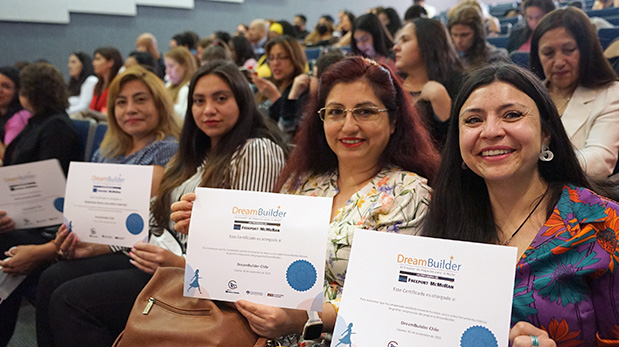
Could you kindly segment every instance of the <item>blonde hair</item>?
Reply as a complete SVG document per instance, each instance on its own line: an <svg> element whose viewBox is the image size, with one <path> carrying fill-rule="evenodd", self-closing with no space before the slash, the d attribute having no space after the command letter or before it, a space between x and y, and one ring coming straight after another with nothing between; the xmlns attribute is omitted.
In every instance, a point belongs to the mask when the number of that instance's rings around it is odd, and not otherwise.
<svg viewBox="0 0 619 347"><path fill-rule="evenodd" d="M181 82L176 85L172 84L168 87L168 91L173 101L176 102L178 97L179 90L191 80L191 78L197 69L197 63L195 58L191 52L187 48L183 46L178 47L174 48L166 53L165 57L172 59L185 68L186 72Z"/></svg>
<svg viewBox="0 0 619 347"><path fill-rule="evenodd" d="M117 75L110 85L108 93L107 105L108 109L108 129L100 146L100 150L103 157L113 157L127 153L132 148L133 142L132 137L121 129L116 120L115 107L116 100L123 86L130 81L138 81L144 84L150 92L152 96L158 116L158 123L156 127L153 131L153 135L157 141L161 140L170 135L178 138L180 131L180 127L174 115L173 105L162 81L154 74L146 70L140 66L132 66L124 71L122 74Z"/></svg>

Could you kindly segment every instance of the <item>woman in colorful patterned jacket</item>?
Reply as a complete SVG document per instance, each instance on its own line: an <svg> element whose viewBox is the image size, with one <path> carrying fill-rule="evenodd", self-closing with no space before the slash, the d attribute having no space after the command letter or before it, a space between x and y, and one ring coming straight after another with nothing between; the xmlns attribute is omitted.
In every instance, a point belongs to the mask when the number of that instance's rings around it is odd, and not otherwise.
<svg viewBox="0 0 619 347"><path fill-rule="evenodd" d="M423 233L428 236L518 247L519 261L516 268L510 341L513 346L597 346L616 345L619 341L619 278L616 272L619 256L617 240L619 233L618 203L602 196L611 194L593 186L581 169L548 91L531 73L514 66L498 65L477 70L465 80L452 110L452 120L438 178Z"/></svg>

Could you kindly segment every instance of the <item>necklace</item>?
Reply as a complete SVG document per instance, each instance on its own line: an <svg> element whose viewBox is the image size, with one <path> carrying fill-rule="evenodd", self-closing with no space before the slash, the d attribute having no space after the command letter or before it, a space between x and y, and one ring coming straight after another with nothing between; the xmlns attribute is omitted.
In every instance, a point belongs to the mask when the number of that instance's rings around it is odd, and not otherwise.
<svg viewBox="0 0 619 347"><path fill-rule="evenodd" d="M532 210L520 225L515 231L503 244L504 245L508 245L509 243L513 238L521 229L526 223L530 218L544 199L544 198L547 193L549 189L549 186L536 204Z"/></svg>

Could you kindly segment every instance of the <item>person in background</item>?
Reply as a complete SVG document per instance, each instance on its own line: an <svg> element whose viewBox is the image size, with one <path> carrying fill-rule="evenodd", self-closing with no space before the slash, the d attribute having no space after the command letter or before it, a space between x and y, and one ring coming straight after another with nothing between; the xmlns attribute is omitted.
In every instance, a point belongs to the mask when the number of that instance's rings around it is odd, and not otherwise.
<svg viewBox="0 0 619 347"><path fill-rule="evenodd" d="M249 29L247 33L247 38L250 42L254 51L257 56L262 56L264 53L264 46L268 38L267 35L267 27L266 23L264 19L254 19L250 24Z"/></svg>
<svg viewBox="0 0 619 347"><path fill-rule="evenodd" d="M486 32L483 25L482 18L482 14L476 6L461 6L450 15L448 21L448 26L449 32L460 57L461 62L468 72L485 65L500 62L511 62L506 50L502 48L498 48L490 44L486 40Z"/></svg>
<svg viewBox="0 0 619 347"><path fill-rule="evenodd" d="M94 51L94 58L92 63L94 71L98 79L98 83L95 85L93 97L89 107L89 109L103 115L107 114L107 102L108 88L110 84L119 71L123 64L123 60L119 51L113 47L100 47Z"/></svg>
<svg viewBox="0 0 619 347"><path fill-rule="evenodd" d="M195 32L191 31L186 31L181 33L180 33L173 36L169 44L171 49L181 46L187 48L193 54L195 53L196 45L200 38Z"/></svg>
<svg viewBox="0 0 619 347"><path fill-rule="evenodd" d="M22 106L32 114L26 126L13 140L6 149L3 166L8 166L34 162L49 159L57 159L65 175L67 174L70 161L77 161L79 157L79 137L66 111L68 105L66 84L60 71L49 63L34 63L26 66L20 73L19 97ZM54 230L59 227L28 229L15 229L15 223L5 211L0 211L0 253L3 257L0 266L3 272L13 274L27 273L32 270L33 276L23 281L0 306L0 345L5 346L13 334L22 297L29 287L35 285L39 270L36 266L30 270L30 259L23 260L19 254L39 245L47 243L54 238Z"/></svg>
<svg viewBox="0 0 619 347"><path fill-rule="evenodd" d="M340 47L349 47L351 43L352 35L352 26L356 18L351 12L346 10L343 10L338 13L338 17L339 21L336 30L337 36L339 36L339 40L333 46Z"/></svg>
<svg viewBox="0 0 619 347"><path fill-rule="evenodd" d="M162 55L159 51L156 37L150 33L144 33L137 37L136 44L136 50L139 52L147 52L152 55L156 62L156 75L160 77L163 81L165 74L165 67L164 60Z"/></svg>
<svg viewBox="0 0 619 347"><path fill-rule="evenodd" d="M216 60L232 60L230 52L228 45L217 39L214 43L205 49L201 57L201 65L204 65L209 62Z"/></svg>
<svg viewBox="0 0 619 347"><path fill-rule="evenodd" d="M413 0L413 4L422 6L426 11L428 18L432 18L435 17L438 12L435 7L426 3L425 0Z"/></svg>
<svg viewBox="0 0 619 347"><path fill-rule="evenodd" d="M165 85L174 104L174 109L175 113L179 119L184 119L187 111L187 107L189 88L189 83L193 74L197 70L197 65L194 57L188 49L184 47L176 47L165 54L166 74L170 80Z"/></svg>
<svg viewBox="0 0 619 347"><path fill-rule="evenodd" d="M32 114L23 108L19 100L19 91L20 85L19 72L16 68L9 66L0 67L0 165L6 148L11 142L22 130L26 125Z"/></svg>
<svg viewBox="0 0 619 347"><path fill-rule="evenodd" d="M279 36L283 35L287 35L293 37L296 35L296 31L293 26L288 21L282 20L277 21L273 21L269 27L268 35L268 40L271 40ZM229 41L224 41L227 42Z"/></svg>
<svg viewBox="0 0 619 347"><path fill-rule="evenodd" d="M251 44L244 36L239 35L232 38L229 45L230 49L230 54L233 61L241 68L248 70L252 70L257 64L256 58L252 49Z"/></svg>
<svg viewBox="0 0 619 347"><path fill-rule="evenodd" d="M416 4L407 9L404 15L404 21L406 22L410 22L417 18L428 18L428 16L427 12L423 6Z"/></svg>
<svg viewBox="0 0 619 347"><path fill-rule="evenodd" d="M269 41L265 47L269 66L273 74L272 81L257 76L253 76L253 82L258 90L257 100L260 102L259 109L263 114L267 115L277 124L283 116L283 105L291 90L293 80L298 76L305 72L306 66L305 54L301 46L294 37L284 35Z"/></svg>
<svg viewBox="0 0 619 347"><path fill-rule="evenodd" d="M619 152L619 82L616 74L603 54L601 46L594 29L585 13L573 7L552 11L541 20L533 34L531 46L530 63L531 69L544 81L557 108L566 131L575 149L579 160L585 172L592 177L603 178L612 174L616 164Z"/></svg>
<svg viewBox="0 0 619 347"><path fill-rule="evenodd" d="M334 31L334 27L331 21L327 20L326 16L321 16L313 32L306 37L304 43L307 46L325 46L329 45L335 41L335 37L333 35Z"/></svg>
<svg viewBox="0 0 619 347"><path fill-rule="evenodd" d="M199 40L196 45L196 57L201 58L203 53L205 49L211 45L212 45L215 40L216 39L210 36L208 37L204 37Z"/></svg>
<svg viewBox="0 0 619 347"><path fill-rule="evenodd" d="M70 77L67 86L69 94L69 107L66 112L69 114L84 111L88 109L93 97L94 89L99 79L94 74L94 72L91 58L85 52L74 52L69 56L68 65L69 73Z"/></svg>
<svg viewBox="0 0 619 347"><path fill-rule="evenodd" d="M615 7L619 7L619 0L596 0L592 6L592 10L597 10L602 9Z"/></svg>
<svg viewBox="0 0 619 347"><path fill-rule="evenodd" d="M128 257L122 253L116 256L124 258L124 268L92 274L87 267L89 259L61 262L50 268L42 275L40 288L49 284L49 317L56 346L110 346L123 328L136 298L158 267L171 266L184 268L187 237L173 230L173 225L170 220L170 205L183 195L194 191L197 186L214 188L271 192L285 162L286 150L275 129L267 124L264 118L258 111L248 84L233 62L216 61L203 66L197 71L190 84L189 115L184 124L180 140L180 149L168 165L162 181L161 192L151 205L150 243L140 242L133 247ZM62 277L65 269L72 267L82 267L84 275L61 284L53 281L55 276ZM177 245L176 249L165 248L159 241L166 235ZM72 234L65 239L62 247L71 242Z"/></svg>
<svg viewBox="0 0 619 347"><path fill-rule="evenodd" d="M305 15L301 14L297 14L293 19L293 23L292 23L296 31L296 36L295 36L298 40L303 41L309 33L306 29L306 27L307 19Z"/></svg>
<svg viewBox="0 0 619 347"><path fill-rule="evenodd" d="M125 69L134 66L140 66L149 71L156 74L156 63L151 53L145 52L134 51L129 54L125 60L125 64L124 65Z"/></svg>
<svg viewBox="0 0 619 347"><path fill-rule="evenodd" d="M619 298L619 279L616 260L619 256L617 213L619 204L603 196L610 193L616 199L618 190L594 188L579 165L553 102L545 87L533 74L512 64L489 65L474 72L465 80L454 104L448 136L437 181L424 227L424 236L516 247L519 258L516 266L509 340L511 346L613 346L619 344L619 308L616 303Z"/></svg>
<svg viewBox="0 0 619 347"><path fill-rule="evenodd" d="M352 30L351 53L375 60L376 62L387 64L390 68L394 68L394 62L391 50L392 42L387 39L382 24L376 15L369 13L357 18L353 25Z"/></svg>
<svg viewBox="0 0 619 347"><path fill-rule="evenodd" d="M392 42L396 41L394 39L397 32L402 26L402 24L399 16L395 9L390 7L382 10L377 15L379 19L383 25L387 30L392 41Z"/></svg>
<svg viewBox="0 0 619 347"><path fill-rule="evenodd" d="M405 90L411 94L433 138L436 145L439 150L444 145L451 109L452 100L457 95L463 76L463 68L447 31L443 24L435 19L419 18L404 26L397 35L397 40L394 48L396 69L405 75L403 86Z"/></svg>
<svg viewBox="0 0 619 347"><path fill-rule="evenodd" d="M521 5L525 20L525 23L522 23L511 29L509 41L506 48L509 52L516 51L522 51L529 52L531 47L531 38L533 32L541 20L543 16L555 9L555 3L551 0L525 0Z"/></svg>

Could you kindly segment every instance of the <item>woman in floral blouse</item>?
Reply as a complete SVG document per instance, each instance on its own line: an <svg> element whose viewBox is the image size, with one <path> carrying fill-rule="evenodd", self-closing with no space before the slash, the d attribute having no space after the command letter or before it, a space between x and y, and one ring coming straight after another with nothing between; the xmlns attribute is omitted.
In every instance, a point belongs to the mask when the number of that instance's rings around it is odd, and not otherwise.
<svg viewBox="0 0 619 347"><path fill-rule="evenodd" d="M480 69L465 80L452 110L452 121L441 165L441 175L437 181L423 234L429 236L518 247L520 257L516 268L510 337L511 346L606 346L619 344L619 278L616 271L619 260L619 223L617 203L596 193L578 163L553 102L544 86L529 72L513 66L499 65ZM596 188L597 192L608 196L615 193Z"/></svg>

